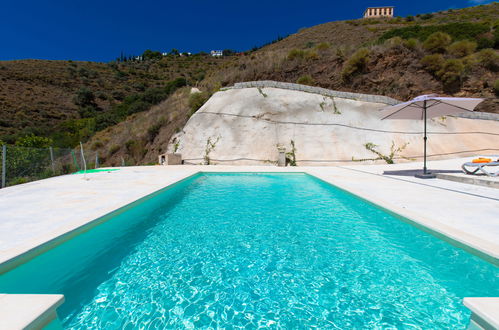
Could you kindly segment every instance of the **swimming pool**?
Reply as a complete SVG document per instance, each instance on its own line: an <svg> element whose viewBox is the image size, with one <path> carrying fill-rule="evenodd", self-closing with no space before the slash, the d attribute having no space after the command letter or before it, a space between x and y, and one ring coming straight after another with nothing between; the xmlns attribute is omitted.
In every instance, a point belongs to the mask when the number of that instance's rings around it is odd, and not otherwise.
<svg viewBox="0 0 499 330"><path fill-rule="evenodd" d="M59 246L0 276L0 293L63 293L67 300L59 309L59 318L65 328L147 328L256 326L293 328L300 327L377 328L381 327L440 328L466 328L470 313L462 304L462 297L483 296L499 296L499 268L442 241L337 188L305 174L228 173L224 174L204 173L187 179Z"/></svg>

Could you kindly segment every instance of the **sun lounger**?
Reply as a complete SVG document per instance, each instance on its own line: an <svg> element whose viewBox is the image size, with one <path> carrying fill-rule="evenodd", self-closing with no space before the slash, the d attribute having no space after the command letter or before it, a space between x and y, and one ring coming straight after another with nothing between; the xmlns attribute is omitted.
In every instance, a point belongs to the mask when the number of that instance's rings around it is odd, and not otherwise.
<svg viewBox="0 0 499 330"><path fill-rule="evenodd" d="M485 167L490 166L499 166L499 162L497 160L496 162L478 163L468 162L463 164L462 167L463 171L467 174L477 174L480 172L488 176L494 176L494 177L499 175L499 170L495 172L490 172L485 169ZM469 169L467 168L474 168L473 170Z"/></svg>

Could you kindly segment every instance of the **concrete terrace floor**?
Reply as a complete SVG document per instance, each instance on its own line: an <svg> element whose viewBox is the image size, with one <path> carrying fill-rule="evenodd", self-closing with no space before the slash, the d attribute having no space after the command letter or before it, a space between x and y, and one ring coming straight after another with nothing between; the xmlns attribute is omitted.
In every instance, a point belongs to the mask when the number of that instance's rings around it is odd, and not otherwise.
<svg viewBox="0 0 499 330"><path fill-rule="evenodd" d="M87 181L83 175L70 175L52 178L0 190L0 265L64 234L134 201L200 171L211 172L306 172L390 210L430 229L453 239L489 256L497 263L499 256L499 189L485 187L437 179L421 180L409 175L407 170L420 169L423 165L419 162L391 165L349 165L329 167L306 167L280 168L272 166L162 166L126 167L118 171L87 174ZM461 164L470 158L430 162L429 169L459 170ZM386 170L391 175L382 175Z"/></svg>

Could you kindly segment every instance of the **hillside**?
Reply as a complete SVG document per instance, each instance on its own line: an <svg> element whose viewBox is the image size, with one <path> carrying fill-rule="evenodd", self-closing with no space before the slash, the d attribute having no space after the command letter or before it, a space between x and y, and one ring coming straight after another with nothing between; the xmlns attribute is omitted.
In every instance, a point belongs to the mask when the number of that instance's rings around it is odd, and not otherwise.
<svg viewBox="0 0 499 330"><path fill-rule="evenodd" d="M98 130L100 124L87 120L110 112L129 97L143 96L153 98L152 103L157 103L157 88L163 88L174 79L183 78L190 84L197 84L213 68L217 68L228 59L216 59L205 56L194 56L190 57L168 56L160 60L103 63L63 61L30 60L8 61L0 61L0 140L13 143L18 137L29 134L52 136L53 140L61 146L66 146L66 140L73 141L84 140ZM82 110L87 106L91 106L94 113L89 114ZM79 132L85 127L90 127L90 132ZM80 104L79 98L86 97L86 103ZM118 119L110 125L122 120Z"/></svg>
<svg viewBox="0 0 499 330"><path fill-rule="evenodd" d="M0 62L0 139L12 143L19 137L31 133L53 137L54 144L69 145L81 140L108 160L106 164L115 165L123 157L135 164L155 162L157 152L164 150L172 134L182 128L192 112L197 109L208 96L222 86L229 86L240 81L269 80L306 84L342 91L385 95L402 101L424 93L436 93L444 95L483 97L487 99L476 110L499 113L499 102L496 95L499 91L499 57L497 49L499 45L499 3L402 18L332 22L304 29L283 39L242 55L214 58L201 54L189 57L171 56L156 60L107 64L63 61L35 61L31 60ZM186 84L206 91L194 100L185 89L176 90ZM439 31L445 33L429 41L429 35ZM165 119L167 113L177 113L176 120ZM92 94L89 101L88 90Z"/></svg>

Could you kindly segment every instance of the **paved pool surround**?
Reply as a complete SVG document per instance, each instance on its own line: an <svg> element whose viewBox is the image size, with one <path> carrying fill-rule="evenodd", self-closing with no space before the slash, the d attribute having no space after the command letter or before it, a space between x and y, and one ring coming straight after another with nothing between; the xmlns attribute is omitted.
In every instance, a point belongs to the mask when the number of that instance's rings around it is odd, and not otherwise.
<svg viewBox="0 0 499 330"><path fill-rule="evenodd" d="M400 217L402 221L407 221L499 266L499 189L437 179L427 180L418 179L403 173L411 169L419 169L420 163L395 165L359 165L335 167L294 167L280 168L272 166L160 166L126 167L118 171L56 177L0 190L0 274L18 265L108 218L110 213L129 208L135 202L199 172L304 172L352 193ZM462 159L430 162L429 168L456 169L467 159ZM388 170L391 175L382 175Z"/></svg>

